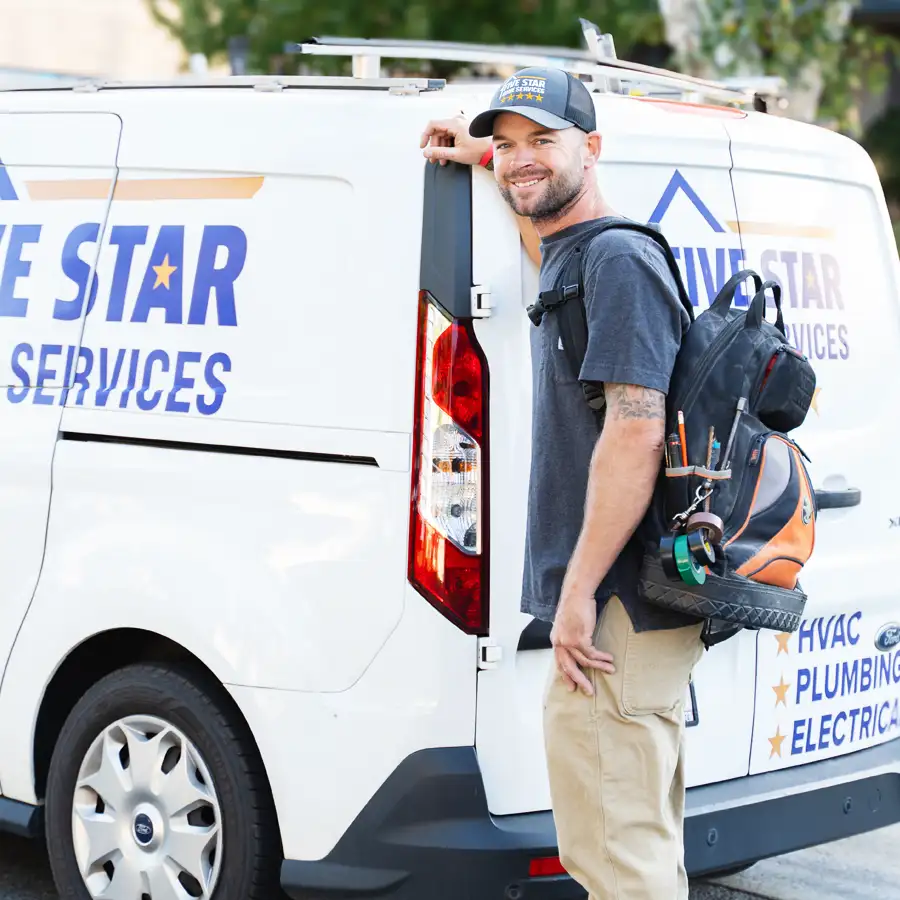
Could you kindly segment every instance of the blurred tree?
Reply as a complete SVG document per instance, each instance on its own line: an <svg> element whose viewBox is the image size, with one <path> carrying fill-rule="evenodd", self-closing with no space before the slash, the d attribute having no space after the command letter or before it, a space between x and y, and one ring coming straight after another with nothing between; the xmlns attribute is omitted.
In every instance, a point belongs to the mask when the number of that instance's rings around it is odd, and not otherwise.
<svg viewBox="0 0 900 900"><path fill-rule="evenodd" d="M657 47L664 44L664 23L656 0L509 0L505 2L473 0L460 5L459 0L263 0L146 0L154 18L179 40L189 53L204 53L212 60L225 56L230 38L247 37L251 71L280 73L296 70L298 59L283 57L284 42L301 41L315 35L406 38L493 43L583 47L579 15L596 22L605 31L614 34L620 56L642 47ZM322 57L303 57L304 64L321 71L334 71L336 66L349 66ZM457 69L456 65L433 63L430 74L445 75ZM390 61L395 72L403 69L403 63ZM421 72L422 63L413 66Z"/></svg>
<svg viewBox="0 0 900 900"><path fill-rule="evenodd" d="M900 44L896 39L853 21L853 12L860 0L661 0L690 22L676 45L679 64L692 71L714 77L760 74L782 76L789 86L793 108L788 113L809 121L818 121L858 137L861 129L857 116L857 102L862 91L881 93L888 83L890 54L897 54Z"/></svg>

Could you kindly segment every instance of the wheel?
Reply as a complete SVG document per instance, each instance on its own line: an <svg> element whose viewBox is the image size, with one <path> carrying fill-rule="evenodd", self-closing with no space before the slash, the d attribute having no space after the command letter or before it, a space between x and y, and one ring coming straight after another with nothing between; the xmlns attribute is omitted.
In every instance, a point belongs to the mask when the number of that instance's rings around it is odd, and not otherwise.
<svg viewBox="0 0 900 900"><path fill-rule="evenodd" d="M115 672L93 686L70 713L54 749L47 782L45 830L53 877L62 900L273 900L281 895L278 880L280 854L274 811L258 754L229 706L223 689L194 673L141 663Z"/></svg>

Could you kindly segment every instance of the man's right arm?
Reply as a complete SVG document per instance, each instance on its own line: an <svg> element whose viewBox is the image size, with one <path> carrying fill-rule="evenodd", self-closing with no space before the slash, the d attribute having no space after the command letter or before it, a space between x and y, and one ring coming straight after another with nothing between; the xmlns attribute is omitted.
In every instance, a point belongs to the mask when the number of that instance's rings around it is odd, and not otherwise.
<svg viewBox="0 0 900 900"><path fill-rule="evenodd" d="M465 165L478 166L480 162L492 145L491 138L475 138L468 133L468 122L460 116L455 118L430 121L421 137L420 146L423 150L425 158L431 162L443 165L448 161L454 161ZM537 267L541 266L540 238L530 219L513 214L528 256Z"/></svg>

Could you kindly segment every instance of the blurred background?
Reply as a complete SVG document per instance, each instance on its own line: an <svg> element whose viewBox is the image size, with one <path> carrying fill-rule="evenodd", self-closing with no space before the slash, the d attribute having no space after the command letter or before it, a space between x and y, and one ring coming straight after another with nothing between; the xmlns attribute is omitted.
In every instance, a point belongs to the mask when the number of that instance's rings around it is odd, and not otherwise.
<svg viewBox="0 0 900 900"><path fill-rule="evenodd" d="M900 239L900 0L803 0L403 0L0 0L0 84L90 77L114 80L176 78L198 75L348 73L350 61L286 53L286 44L321 35L439 40L584 48L579 16L591 20L613 36L618 57L716 79L753 79L780 75L785 87L769 111L835 129L862 143L875 159ZM391 62L391 74L417 73L453 79L487 75L450 62Z"/></svg>

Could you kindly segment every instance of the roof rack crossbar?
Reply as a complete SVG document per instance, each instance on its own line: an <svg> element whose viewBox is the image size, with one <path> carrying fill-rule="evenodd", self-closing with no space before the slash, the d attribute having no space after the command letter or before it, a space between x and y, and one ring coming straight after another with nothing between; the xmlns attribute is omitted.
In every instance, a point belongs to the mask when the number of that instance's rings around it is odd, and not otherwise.
<svg viewBox="0 0 900 900"><path fill-rule="evenodd" d="M620 91L619 82L654 85L673 92L706 97L734 104L752 104L755 92L753 84L718 82L616 58L613 36L602 33L598 27L587 20L580 19L588 50L563 47L483 44L426 40L357 38L334 36L317 36L300 43L285 44L285 52L297 54L352 57L354 73L371 77L379 72L382 58L440 60L464 63L515 67L550 66L591 78L596 89Z"/></svg>

